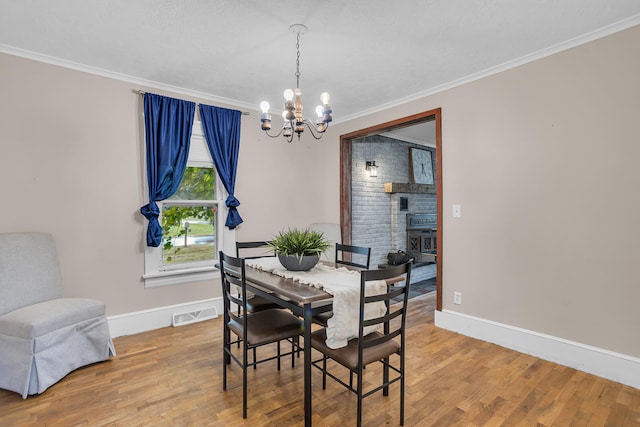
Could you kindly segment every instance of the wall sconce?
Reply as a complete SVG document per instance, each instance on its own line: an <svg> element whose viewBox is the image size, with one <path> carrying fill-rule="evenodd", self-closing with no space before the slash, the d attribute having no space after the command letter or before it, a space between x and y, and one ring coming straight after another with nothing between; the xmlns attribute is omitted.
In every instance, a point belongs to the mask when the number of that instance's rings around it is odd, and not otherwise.
<svg viewBox="0 0 640 427"><path fill-rule="evenodd" d="M365 169L369 171L369 176L372 177L377 177L378 175L377 170L377 166L375 162L376 161L366 161L365 168Z"/></svg>

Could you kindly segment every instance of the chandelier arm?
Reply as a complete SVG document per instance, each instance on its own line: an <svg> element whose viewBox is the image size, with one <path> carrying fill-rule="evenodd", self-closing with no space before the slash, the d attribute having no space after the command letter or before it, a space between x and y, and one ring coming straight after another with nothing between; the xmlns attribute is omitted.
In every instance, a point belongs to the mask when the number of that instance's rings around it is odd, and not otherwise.
<svg viewBox="0 0 640 427"><path fill-rule="evenodd" d="M273 135L270 134L268 130L264 130L265 134L270 137L273 138L277 138L282 135L284 131L284 126L277 134Z"/></svg>
<svg viewBox="0 0 640 427"><path fill-rule="evenodd" d="M324 133L328 127L328 122L324 131L320 132L316 127L310 120L306 119L302 122L306 125L309 130L311 135L317 140L320 140L323 136Z"/></svg>

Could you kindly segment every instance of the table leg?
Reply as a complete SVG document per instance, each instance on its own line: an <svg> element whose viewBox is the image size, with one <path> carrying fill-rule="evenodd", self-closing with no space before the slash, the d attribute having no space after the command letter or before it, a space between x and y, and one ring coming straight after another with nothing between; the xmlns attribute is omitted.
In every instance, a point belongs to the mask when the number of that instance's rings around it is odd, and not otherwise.
<svg viewBox="0 0 640 427"><path fill-rule="evenodd" d="M311 325L312 313L310 304L305 304L303 308L304 330L303 336L304 340L304 401L305 423L306 427L312 427L312 396L311 373Z"/></svg>
<svg viewBox="0 0 640 427"><path fill-rule="evenodd" d="M389 366L390 358L384 359L383 376L383 383L388 383L389 379ZM384 323L384 333L385 335L390 333L390 326L388 321ZM387 386L383 388L383 396L389 396L389 387ZM386 307L386 314L388 315L390 312L389 300L385 301Z"/></svg>

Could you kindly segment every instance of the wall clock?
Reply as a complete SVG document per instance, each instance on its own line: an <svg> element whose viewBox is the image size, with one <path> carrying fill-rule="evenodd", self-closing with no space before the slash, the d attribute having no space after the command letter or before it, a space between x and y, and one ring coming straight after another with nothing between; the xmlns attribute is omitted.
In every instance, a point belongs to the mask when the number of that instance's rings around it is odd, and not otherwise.
<svg viewBox="0 0 640 427"><path fill-rule="evenodd" d="M411 175L413 183L422 184L428 184L433 185L434 183L433 169L431 151L429 150L424 150L416 148L410 148L410 155Z"/></svg>

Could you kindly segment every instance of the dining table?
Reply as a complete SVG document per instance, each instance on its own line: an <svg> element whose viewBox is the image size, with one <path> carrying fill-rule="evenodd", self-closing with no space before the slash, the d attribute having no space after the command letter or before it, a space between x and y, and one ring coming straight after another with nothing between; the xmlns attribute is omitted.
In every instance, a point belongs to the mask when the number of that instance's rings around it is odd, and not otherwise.
<svg viewBox="0 0 640 427"><path fill-rule="evenodd" d="M304 394L304 408L305 426L312 426L312 350L311 345L312 319L315 315L333 310L334 296L319 286L312 286L292 277L284 277L278 272L270 271L262 266L259 261L246 259L245 278L247 290L277 304L281 307L291 310L294 314L303 319L303 334ZM347 273L345 267L336 268L335 264L331 262L322 262L317 269L322 269L324 274L334 274L338 277ZM349 268L351 275L355 274L357 278L358 294L359 290L360 276L359 271ZM384 286L404 280L400 277L386 282ZM268 257L275 261L276 257ZM313 277L313 271L308 274Z"/></svg>
<svg viewBox="0 0 640 427"><path fill-rule="evenodd" d="M303 319L303 353L304 375L304 404L305 426L312 426L312 405L311 356L311 333L312 317L317 314L332 310L332 295L319 288L310 286L290 278L286 278L248 265L245 269L245 277L247 290L292 311L296 315Z"/></svg>

